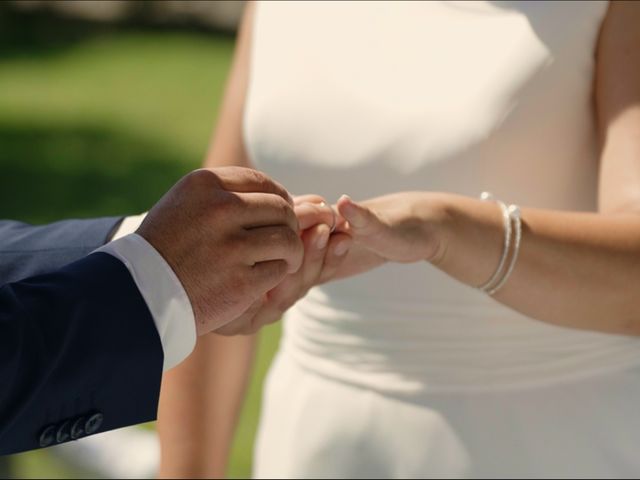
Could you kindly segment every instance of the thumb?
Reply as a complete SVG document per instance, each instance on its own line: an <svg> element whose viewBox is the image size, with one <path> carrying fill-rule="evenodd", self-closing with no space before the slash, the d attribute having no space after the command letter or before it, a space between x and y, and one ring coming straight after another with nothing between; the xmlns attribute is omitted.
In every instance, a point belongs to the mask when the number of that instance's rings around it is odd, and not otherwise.
<svg viewBox="0 0 640 480"><path fill-rule="evenodd" d="M340 214L349 224L349 232L355 236L365 236L373 234L380 230L382 224L379 218L372 210L365 206L355 202L348 195L344 195L337 201L337 207Z"/></svg>

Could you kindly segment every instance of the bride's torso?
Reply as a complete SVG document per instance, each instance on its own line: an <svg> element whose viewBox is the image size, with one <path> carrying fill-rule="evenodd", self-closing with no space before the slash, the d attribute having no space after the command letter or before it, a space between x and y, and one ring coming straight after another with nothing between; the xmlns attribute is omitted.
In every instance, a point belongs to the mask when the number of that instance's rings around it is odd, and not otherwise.
<svg viewBox="0 0 640 480"><path fill-rule="evenodd" d="M250 80L245 117L245 134L248 151L256 165L297 193L318 193L333 201L344 192L359 200L395 191L418 190L446 191L475 196L486 189L510 202L537 207L573 210L595 209L597 155L592 98L594 47L607 2L264 2L256 7ZM305 366L327 376L391 392L410 394L427 390L491 388L555 381L640 364L640 350L635 339L563 329L529 320L424 264L385 266L367 274L316 288L288 314L282 347Z"/></svg>

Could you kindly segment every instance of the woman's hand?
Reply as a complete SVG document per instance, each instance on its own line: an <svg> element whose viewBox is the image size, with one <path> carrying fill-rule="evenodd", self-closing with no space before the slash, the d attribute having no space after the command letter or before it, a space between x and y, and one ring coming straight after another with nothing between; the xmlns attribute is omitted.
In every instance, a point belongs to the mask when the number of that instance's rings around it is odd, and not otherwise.
<svg viewBox="0 0 640 480"><path fill-rule="evenodd" d="M385 258L361 245L354 244L351 240L346 243L341 240L346 232L345 221L339 214L336 206L329 208L321 197L314 195L308 195L294 199L296 213L301 231L323 222L331 226L331 242L335 242L336 251L332 251L332 247L329 247L327 254L330 257L337 255L341 257L340 262L327 262L327 266L318 277L318 284L362 274L379 266L386 262ZM340 244L345 245L346 253L343 253L342 247L338 248Z"/></svg>
<svg viewBox="0 0 640 480"><path fill-rule="evenodd" d="M321 197L312 195L294 198L295 207L305 251L303 263L298 271L285 277L284 281L256 302L242 316L215 332L224 335L248 334L255 333L263 326L278 321L286 311L308 292L311 288L334 278L339 270L352 244L350 236L344 233L332 233L331 229L335 226L337 218L333 210Z"/></svg>
<svg viewBox="0 0 640 480"><path fill-rule="evenodd" d="M344 195L333 209L320 196L310 195L294 198L295 207L305 251L303 264L297 272L287 276L283 282L254 304L241 317L215 332L225 335L252 334L265 325L275 322L314 286L333 280L357 275L377 267L388 261L408 263L423 260L434 261L438 256L441 242L437 233L439 221L445 216L437 194L417 192L406 192L380 197L359 203L354 202Z"/></svg>
<svg viewBox="0 0 640 480"><path fill-rule="evenodd" d="M345 195L339 199L336 207L340 216L336 231L346 233L353 237L356 247L362 247L385 260L404 263L409 263L424 260L436 263L443 254L444 248L440 226L447 215L443 202L438 194L423 192L404 192L384 196L361 202L355 202Z"/></svg>

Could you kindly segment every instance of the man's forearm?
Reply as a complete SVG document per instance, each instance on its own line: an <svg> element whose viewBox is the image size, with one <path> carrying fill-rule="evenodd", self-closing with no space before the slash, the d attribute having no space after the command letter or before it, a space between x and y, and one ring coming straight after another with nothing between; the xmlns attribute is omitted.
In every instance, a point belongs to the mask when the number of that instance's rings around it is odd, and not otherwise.
<svg viewBox="0 0 640 480"><path fill-rule="evenodd" d="M163 350L152 317L129 272L122 262L107 254L99 253L86 257L55 272L0 287L0 430L0 455L14 453L64 442L90 434L152 420L156 415L163 361Z"/></svg>

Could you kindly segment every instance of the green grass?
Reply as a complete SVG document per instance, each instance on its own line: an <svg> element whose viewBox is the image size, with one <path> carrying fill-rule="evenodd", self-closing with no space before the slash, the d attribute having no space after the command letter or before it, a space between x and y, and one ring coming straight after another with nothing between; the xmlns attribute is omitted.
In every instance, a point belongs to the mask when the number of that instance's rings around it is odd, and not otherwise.
<svg viewBox="0 0 640 480"><path fill-rule="evenodd" d="M122 32L91 36L51 48L42 45L0 56L0 218L11 218L34 222L44 222L63 218L137 213L145 210L184 173L200 165L214 124L232 54L233 41L230 37L185 33ZM266 330L262 336L257 369L237 434L229 473L233 477L247 477L250 473L252 446L258 415L262 379L278 342L279 326ZM79 477L83 473L71 471L44 450L16 456L14 475L24 478L58 478Z"/></svg>

